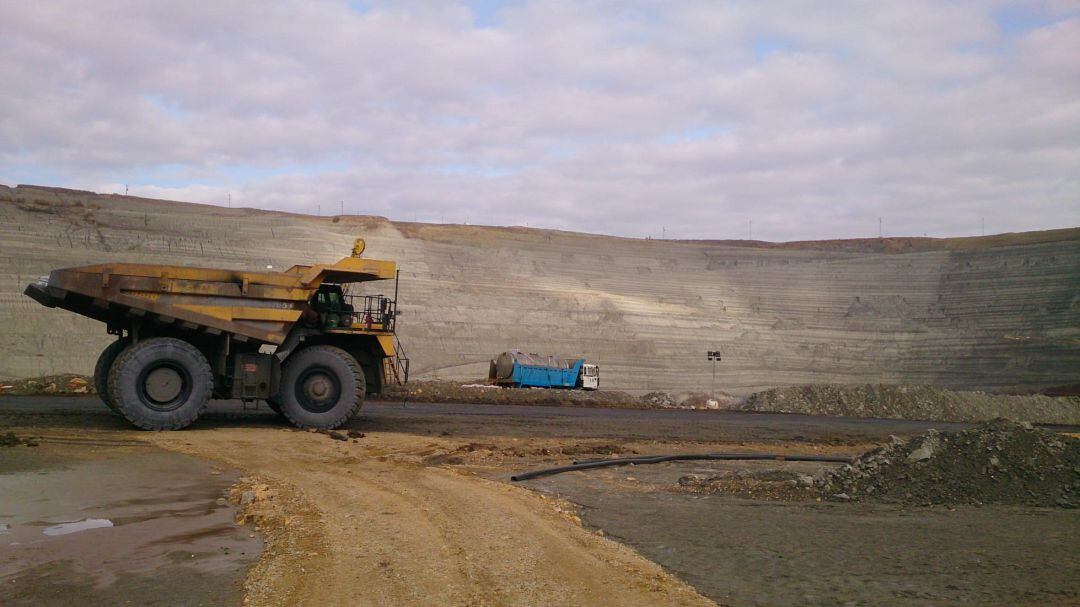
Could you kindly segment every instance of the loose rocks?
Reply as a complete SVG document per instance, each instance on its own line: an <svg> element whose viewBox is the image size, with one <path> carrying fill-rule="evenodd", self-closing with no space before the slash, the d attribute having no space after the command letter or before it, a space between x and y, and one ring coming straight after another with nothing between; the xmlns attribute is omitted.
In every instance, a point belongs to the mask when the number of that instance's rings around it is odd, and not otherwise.
<svg viewBox="0 0 1080 607"><path fill-rule="evenodd" d="M676 403L675 399L669 394L665 392L649 392L641 397L642 401L656 407L674 407Z"/></svg>
<svg viewBox="0 0 1080 607"><path fill-rule="evenodd" d="M887 445L864 454L851 464L823 473L814 483L823 496L844 495L853 500L871 500L916 505L945 504L1019 504L1073 508L1080 506L1080 440L1004 420L993 420L966 431L941 433L932 430L909 441L894 439Z"/></svg>

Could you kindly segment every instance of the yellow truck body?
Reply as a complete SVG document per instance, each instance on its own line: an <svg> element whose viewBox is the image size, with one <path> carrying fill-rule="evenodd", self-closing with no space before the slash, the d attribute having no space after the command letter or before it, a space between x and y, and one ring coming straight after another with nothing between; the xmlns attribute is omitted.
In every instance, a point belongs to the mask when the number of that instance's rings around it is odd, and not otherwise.
<svg viewBox="0 0 1080 607"><path fill-rule="evenodd" d="M54 270L47 279L26 286L25 294L48 307L65 309L103 322L120 343L110 347L116 352L102 357L117 359L122 351L149 339L171 340L193 346L205 359L213 375L212 397L238 398L247 402L266 400L278 412L285 408L280 383L282 368L292 356L311 346L344 351L363 372L363 394L378 393L387 383L405 383L409 368L395 335L397 311L397 269L396 262L361 258L363 246L359 241L353 255L332 264L297 265L283 271L248 271L127 263L110 263ZM199 374L174 360L176 369L158 372L140 397L152 407L157 403L151 396L168 397L185 372ZM349 284L394 279L394 298L381 295L350 296L346 290ZM109 371L100 360L95 380L104 401L123 415L111 400ZM327 371L324 385L313 380L313 390L333 388L333 374ZM326 424L297 424L317 427Z"/></svg>

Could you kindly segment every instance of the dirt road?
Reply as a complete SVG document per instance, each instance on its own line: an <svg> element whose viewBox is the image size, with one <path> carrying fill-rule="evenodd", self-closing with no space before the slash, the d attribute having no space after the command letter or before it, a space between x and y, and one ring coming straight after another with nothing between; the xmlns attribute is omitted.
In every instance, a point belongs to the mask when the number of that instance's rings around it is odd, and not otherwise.
<svg viewBox="0 0 1080 607"><path fill-rule="evenodd" d="M528 491L448 469L423 466L422 454L439 446L423 439L367 437L362 444L329 440L325 435L274 428L220 428L211 430L147 435L154 445L243 467L286 497L255 505L259 518L268 522L271 547L248 589L249 605L411 605L422 604L467 605L516 604L702 605L711 603L628 548L584 531L567 509Z"/></svg>

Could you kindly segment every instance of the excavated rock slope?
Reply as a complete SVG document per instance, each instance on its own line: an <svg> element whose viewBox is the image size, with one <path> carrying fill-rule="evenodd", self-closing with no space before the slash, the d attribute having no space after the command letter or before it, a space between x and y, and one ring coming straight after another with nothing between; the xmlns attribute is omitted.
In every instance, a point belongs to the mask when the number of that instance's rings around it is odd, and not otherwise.
<svg viewBox="0 0 1080 607"><path fill-rule="evenodd" d="M368 256L399 261L402 272L400 332L416 373L424 377L474 379L486 375L489 359L509 347L568 356L583 355L600 363L602 386L626 390L708 391L712 375L705 350L723 350L716 383L726 391L740 395L770 387L811 383L918 383L961 389L1020 391L1080 383L1080 229L967 239L896 239L783 244L639 240L541 230L414 224L369 217L313 217L44 188L0 188L0 379L91 371L97 353L109 342L102 325L66 312L46 309L21 294L24 285L54 268L110 261L126 261L250 269L335 260L347 254L357 235L368 240Z"/></svg>

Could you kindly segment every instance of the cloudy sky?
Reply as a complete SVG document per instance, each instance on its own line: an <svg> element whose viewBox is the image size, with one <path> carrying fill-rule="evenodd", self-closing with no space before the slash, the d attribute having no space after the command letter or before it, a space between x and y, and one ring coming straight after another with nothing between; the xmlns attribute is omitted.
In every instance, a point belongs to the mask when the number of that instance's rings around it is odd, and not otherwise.
<svg viewBox="0 0 1080 607"><path fill-rule="evenodd" d="M886 235L967 235L989 233L1080 225L1080 1L1014 2L966 1L502 2L225 1L199 2L0 0L0 184L45 184L175 199L306 212L375 214L403 220L546 227L623 235L686 238L744 238L775 240L877 236L881 217Z"/></svg>

